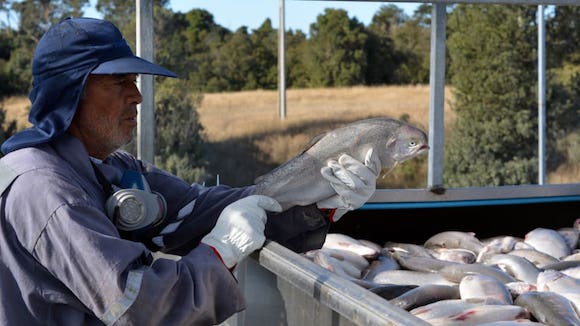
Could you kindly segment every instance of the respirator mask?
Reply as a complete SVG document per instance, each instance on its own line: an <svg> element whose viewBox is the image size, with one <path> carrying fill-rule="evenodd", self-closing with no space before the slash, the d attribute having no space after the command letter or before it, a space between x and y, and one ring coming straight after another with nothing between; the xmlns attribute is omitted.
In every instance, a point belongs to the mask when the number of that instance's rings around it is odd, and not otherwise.
<svg viewBox="0 0 580 326"><path fill-rule="evenodd" d="M111 218L118 229L125 231L134 231L159 224L164 219L166 212L166 202L162 195L151 190L145 178L142 174L135 171L127 170L123 175L119 186L112 185L113 194L107 200L105 205L107 215Z"/></svg>

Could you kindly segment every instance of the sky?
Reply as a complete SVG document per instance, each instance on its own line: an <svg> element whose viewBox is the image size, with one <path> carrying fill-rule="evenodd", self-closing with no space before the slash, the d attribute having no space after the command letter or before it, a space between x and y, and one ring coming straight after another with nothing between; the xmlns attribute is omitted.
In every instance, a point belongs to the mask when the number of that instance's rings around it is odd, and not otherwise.
<svg viewBox="0 0 580 326"><path fill-rule="evenodd" d="M259 27L267 17L271 19L273 27L277 29L279 25L279 1L275 0L171 0L169 7L174 11L187 12L194 8L206 10L212 14L216 23L232 31L246 25L250 31ZM324 8L344 9L350 18L356 17L363 25L368 25L379 8L384 5L393 4L404 10L410 16L421 3L407 3L359 1L319 1L285 0L285 20L284 24L286 29L301 30L308 34L310 24L316 22L316 17L324 12ZM85 15L100 18L97 12L92 9L87 9ZM96 0L91 0L91 3L96 3Z"/></svg>

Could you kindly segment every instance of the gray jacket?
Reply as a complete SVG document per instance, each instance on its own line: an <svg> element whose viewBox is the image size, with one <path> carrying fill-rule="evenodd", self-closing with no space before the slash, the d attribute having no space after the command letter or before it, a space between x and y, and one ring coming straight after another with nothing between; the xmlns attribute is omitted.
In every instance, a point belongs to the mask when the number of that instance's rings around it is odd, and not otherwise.
<svg viewBox="0 0 580 326"><path fill-rule="evenodd" d="M230 203L252 193L253 188L206 187L192 185L122 151L114 153L97 167L109 183L116 184L125 170L130 169L143 173L152 189L162 194L167 202L167 218L163 224L138 234L120 233L104 212L105 193L82 144L72 136L64 135L48 143L11 152L0 160L0 252L0 325L90 325L94 324L147 325L208 325L220 323L233 314L245 308L245 302L236 280L210 248L198 242L213 226L222 209ZM322 246L329 224L323 214L310 207L298 207L284 213L287 217L273 219L278 224L267 223L266 235L299 252ZM181 255L179 260L153 259L152 252L157 250Z"/></svg>

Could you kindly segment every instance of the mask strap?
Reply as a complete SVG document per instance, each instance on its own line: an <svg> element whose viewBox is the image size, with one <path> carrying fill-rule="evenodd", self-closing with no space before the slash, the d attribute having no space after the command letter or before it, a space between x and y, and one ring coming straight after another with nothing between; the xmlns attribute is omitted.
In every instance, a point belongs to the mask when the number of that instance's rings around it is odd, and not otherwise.
<svg viewBox="0 0 580 326"><path fill-rule="evenodd" d="M105 177L92 160L90 160L90 162L92 166L98 181L100 184L102 188L105 195L105 198L108 198L113 192L112 186L111 184Z"/></svg>

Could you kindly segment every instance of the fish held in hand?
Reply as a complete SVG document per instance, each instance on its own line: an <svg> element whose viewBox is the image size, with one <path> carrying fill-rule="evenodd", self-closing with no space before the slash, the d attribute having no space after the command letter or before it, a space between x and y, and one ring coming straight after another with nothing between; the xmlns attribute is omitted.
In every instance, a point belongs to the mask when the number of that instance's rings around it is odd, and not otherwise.
<svg viewBox="0 0 580 326"><path fill-rule="evenodd" d="M275 198L285 209L298 205L303 206L318 202L335 195L335 191L321 173L321 169L326 166L330 160L338 161L341 154L346 154L361 162L365 162L366 155L372 148L372 153L377 156L381 163L380 169L392 169L397 165L405 161L427 152L429 148L427 135L424 131L402 121L389 118L371 118L357 121L333 130L314 138L301 153L263 176L258 177L255 181L255 194L262 194ZM378 175L380 171L375 171Z"/></svg>

